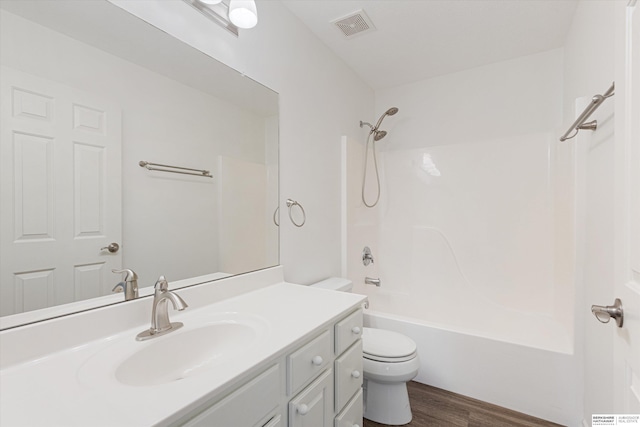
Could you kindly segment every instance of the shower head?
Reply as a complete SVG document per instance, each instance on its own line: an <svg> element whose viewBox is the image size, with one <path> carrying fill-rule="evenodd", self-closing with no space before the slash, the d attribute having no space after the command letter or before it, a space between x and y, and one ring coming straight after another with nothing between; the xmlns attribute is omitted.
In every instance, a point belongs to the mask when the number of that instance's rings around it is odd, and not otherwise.
<svg viewBox="0 0 640 427"><path fill-rule="evenodd" d="M378 141L384 138L387 134L387 132L383 130L381 131L375 131L374 134L374 141Z"/></svg>
<svg viewBox="0 0 640 427"><path fill-rule="evenodd" d="M399 110L397 107L390 107L386 112L382 114L374 128L374 130L378 131L377 130L385 117L388 115L391 116L396 114Z"/></svg>

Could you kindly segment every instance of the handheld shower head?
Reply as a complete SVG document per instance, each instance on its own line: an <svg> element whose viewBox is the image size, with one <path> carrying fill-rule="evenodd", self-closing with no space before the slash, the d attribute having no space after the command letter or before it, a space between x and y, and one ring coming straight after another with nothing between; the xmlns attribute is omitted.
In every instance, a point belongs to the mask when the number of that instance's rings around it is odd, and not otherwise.
<svg viewBox="0 0 640 427"><path fill-rule="evenodd" d="M365 206L370 208L375 206L378 202L380 198L380 189L381 191L380 180L376 156L376 151L375 142L381 140L387 135L387 131L379 130L379 127L384 119L387 115L391 116L396 114L400 110L396 107L391 107L380 117L375 127L368 123L360 121L360 125L361 129L365 125L370 126L370 131L366 140L364 166L361 197ZM372 150L373 152L373 159L377 184L377 193L375 201L371 204L368 203L365 198L365 185L367 173L367 158L370 140L373 134Z"/></svg>
<svg viewBox="0 0 640 427"><path fill-rule="evenodd" d="M396 114L399 110L397 107L390 107L386 112L382 114L374 128L376 130L378 129L383 120L387 115L391 116Z"/></svg>

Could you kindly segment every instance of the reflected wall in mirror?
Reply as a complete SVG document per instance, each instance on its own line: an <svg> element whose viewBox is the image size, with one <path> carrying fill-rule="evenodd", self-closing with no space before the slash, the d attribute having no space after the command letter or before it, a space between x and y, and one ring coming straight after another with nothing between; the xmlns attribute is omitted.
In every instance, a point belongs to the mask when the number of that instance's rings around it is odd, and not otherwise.
<svg viewBox="0 0 640 427"><path fill-rule="evenodd" d="M0 211L0 311L3 328L125 300L111 291L124 277L110 270L126 268L136 271L143 296L162 274L176 287L278 265L278 230L272 219L278 202L278 98L277 94L106 1L83 2L60 0L54 2L1 0L0 5L0 80L2 92L0 159L1 206ZM138 166L140 161L209 170L211 177L152 171ZM121 248L111 253L107 247L116 242Z"/></svg>

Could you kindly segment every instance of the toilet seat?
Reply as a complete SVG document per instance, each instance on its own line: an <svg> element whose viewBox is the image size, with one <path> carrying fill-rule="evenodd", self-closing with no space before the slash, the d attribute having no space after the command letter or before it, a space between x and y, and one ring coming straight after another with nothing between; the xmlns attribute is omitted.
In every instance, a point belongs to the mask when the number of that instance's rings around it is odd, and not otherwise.
<svg viewBox="0 0 640 427"><path fill-rule="evenodd" d="M391 331L364 327L362 336L363 344L363 357L367 359L382 362L393 363L406 362L416 357L417 351L417 347L414 341L404 335Z"/></svg>

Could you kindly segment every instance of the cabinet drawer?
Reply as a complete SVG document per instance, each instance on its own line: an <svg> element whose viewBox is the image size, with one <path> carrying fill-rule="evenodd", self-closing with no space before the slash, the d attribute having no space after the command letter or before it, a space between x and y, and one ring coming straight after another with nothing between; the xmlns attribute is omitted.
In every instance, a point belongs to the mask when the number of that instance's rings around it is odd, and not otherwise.
<svg viewBox="0 0 640 427"><path fill-rule="evenodd" d="M329 331L325 331L319 336L287 357L287 366L288 376L287 391L289 395L293 394L302 386L322 371L332 359L330 348L330 336Z"/></svg>
<svg viewBox="0 0 640 427"><path fill-rule="evenodd" d="M363 392L361 388L357 393L335 419L334 427L359 427L363 425Z"/></svg>
<svg viewBox="0 0 640 427"><path fill-rule="evenodd" d="M225 398L202 412L183 425L190 427L202 426L213 427L225 427L230 425L255 426L279 405L279 394L280 374L279 365L275 365L238 389Z"/></svg>
<svg viewBox="0 0 640 427"><path fill-rule="evenodd" d="M339 355L352 345L357 340L362 336L363 318L362 310L358 310L339 322L335 326L335 354Z"/></svg>
<svg viewBox="0 0 640 427"><path fill-rule="evenodd" d="M289 427L331 427L333 420L333 374L332 369L328 369L294 398L289 403Z"/></svg>
<svg viewBox="0 0 640 427"><path fill-rule="evenodd" d="M339 411L362 386L363 378L363 371L362 340L359 340L341 356L335 360L335 410Z"/></svg>

